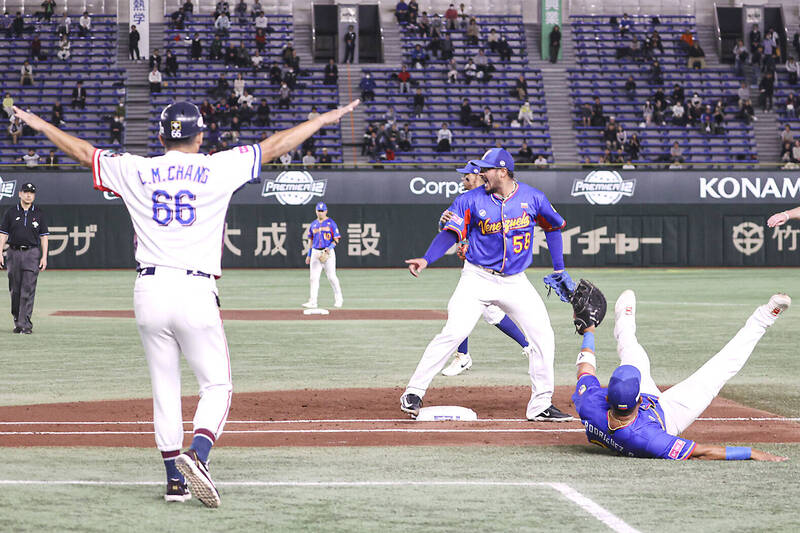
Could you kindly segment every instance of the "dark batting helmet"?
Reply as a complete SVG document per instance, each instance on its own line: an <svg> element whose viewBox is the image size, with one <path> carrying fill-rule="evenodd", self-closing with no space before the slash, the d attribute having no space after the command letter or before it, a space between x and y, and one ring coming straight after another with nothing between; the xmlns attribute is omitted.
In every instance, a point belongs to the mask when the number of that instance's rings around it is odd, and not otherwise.
<svg viewBox="0 0 800 533"><path fill-rule="evenodd" d="M187 139L206 129L202 116L197 106L189 102L184 101L171 104L164 108L161 114L159 132L162 137L166 140L172 140Z"/></svg>

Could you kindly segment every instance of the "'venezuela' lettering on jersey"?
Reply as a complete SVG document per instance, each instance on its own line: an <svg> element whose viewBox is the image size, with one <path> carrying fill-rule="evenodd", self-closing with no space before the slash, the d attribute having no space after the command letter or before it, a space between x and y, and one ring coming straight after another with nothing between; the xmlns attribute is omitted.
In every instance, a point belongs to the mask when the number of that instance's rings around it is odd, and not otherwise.
<svg viewBox="0 0 800 533"><path fill-rule="evenodd" d="M696 445L694 441L671 435L665 431L664 414L656 396L642 393L642 401L636 418L626 426L612 431L608 425L608 416L607 389L601 386L595 375L584 374L578 380L572 400L584 426L589 442L631 457L683 460L689 459Z"/></svg>
<svg viewBox="0 0 800 533"><path fill-rule="evenodd" d="M232 194L244 184L258 179L261 165L261 150L259 144L238 147L211 155L170 151L161 156L148 158L125 153L97 150L93 154L93 176L95 189L113 192L122 198L130 214L137 240L136 261L143 266L163 266L200 271L217 276L221 275L222 240L226 213Z"/></svg>
<svg viewBox="0 0 800 533"><path fill-rule="evenodd" d="M327 248L335 238L340 238L340 234L337 224L330 218L326 218L324 221L314 220L311 224L308 230L307 237L312 240L312 248L318 249Z"/></svg>
<svg viewBox="0 0 800 533"><path fill-rule="evenodd" d="M517 189L504 201L496 195L487 193L482 186L458 196L448 210L456 214L443 228L456 232L460 240L468 239L470 244L465 258L471 263L511 275L524 271L532 262L532 242L534 225L538 225L545 231L561 230L567 223L554 209L542 191L523 183L517 183Z"/></svg>

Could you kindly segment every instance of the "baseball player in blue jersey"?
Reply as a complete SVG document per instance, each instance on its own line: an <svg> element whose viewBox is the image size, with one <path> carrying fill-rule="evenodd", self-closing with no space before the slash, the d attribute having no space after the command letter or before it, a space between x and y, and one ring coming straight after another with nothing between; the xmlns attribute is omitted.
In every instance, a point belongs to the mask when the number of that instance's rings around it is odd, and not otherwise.
<svg viewBox="0 0 800 533"><path fill-rule="evenodd" d="M334 307L341 308L343 304L343 297L339 281L335 271L336 258L334 249L338 243L341 236L337 225L332 219L327 217L327 206L323 201L316 204L316 214L317 218L310 226L306 236L309 241L309 247L306 259L306 264L310 265L310 300L302 305L307 308L316 308L317 304L321 271L324 269L327 277L334 291Z"/></svg>
<svg viewBox="0 0 800 533"><path fill-rule="evenodd" d="M483 169L481 176L484 185L458 196L448 210L454 214L433 240L424 257L407 260L411 274L416 277L430 264L442 257L447 250L458 241L468 239L469 243L460 280L448 304L448 319L442 331L428 345L401 399L401 410L415 417L419 413L426 390L437 373L441 371L450 355L470 333L486 306L496 305L518 324L529 341L529 370L532 392L526 411L528 420L559 422L573 419L552 405L553 388L554 336L544 303L523 272L532 262L532 245L534 227L537 223L545 231L556 277L566 288L575 287L564 270L561 232L566 223L541 191L513 179L514 160L504 148L493 148L473 163Z"/></svg>
<svg viewBox="0 0 800 533"><path fill-rule="evenodd" d="M517 325L508 317L504 311L495 305L488 305L483 309L482 317L489 324L495 326L519 344L523 349L523 355L529 358L528 349L529 343ZM456 353L451 363L442 370L442 376L456 376L471 368L473 364L468 348L468 337L458 347ZM468 191L482 185L482 169L472 161L468 161L466 167L456 170L462 174L462 186ZM441 231L454 214L446 209L440 218L439 229ZM459 257L463 260L468 243L466 239L459 243Z"/></svg>
<svg viewBox="0 0 800 533"><path fill-rule="evenodd" d="M662 393L650 375L650 362L647 354L636 338L635 308L636 300L633 291L625 290L616 302L614 334L621 363L613 373L606 388L602 387L595 375L596 363L594 352L594 326L586 327L582 347L576 363L578 380L572 399L586 431L589 442L631 457L672 459L743 460L748 459L777 462L788 459L752 448L701 444L681 437L681 433L704 411L727 381L742 368L766 330L792 303L786 294L774 294L767 304L758 307L734 337L724 348L687 379Z"/></svg>

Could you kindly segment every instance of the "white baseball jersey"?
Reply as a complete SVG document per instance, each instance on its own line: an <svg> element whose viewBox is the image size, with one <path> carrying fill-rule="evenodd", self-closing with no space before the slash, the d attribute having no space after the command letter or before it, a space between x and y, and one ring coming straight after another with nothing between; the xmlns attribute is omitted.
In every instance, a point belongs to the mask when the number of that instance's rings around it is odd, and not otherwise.
<svg viewBox="0 0 800 533"><path fill-rule="evenodd" d="M161 156L149 158L97 149L93 155L94 188L115 193L122 198L130 214L137 239L135 257L140 266L163 266L198 271L217 276L221 275L222 244L225 218L232 194L245 183L258 179L261 166L261 150L258 144L237 147L210 155L186 153L172 150Z"/></svg>

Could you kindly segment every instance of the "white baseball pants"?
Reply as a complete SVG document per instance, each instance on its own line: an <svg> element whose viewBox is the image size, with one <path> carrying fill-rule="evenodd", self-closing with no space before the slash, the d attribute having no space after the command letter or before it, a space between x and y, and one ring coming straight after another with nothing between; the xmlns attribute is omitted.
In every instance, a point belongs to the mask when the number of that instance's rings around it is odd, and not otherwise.
<svg viewBox="0 0 800 533"><path fill-rule="evenodd" d="M181 401L180 353L184 355L198 382L200 399L193 419L194 430L203 429L210 431L217 439L222 433L230 406L232 387L229 354L217 301L217 287L214 279L186 274L186 270L158 266L154 275L138 276L134 290L134 306L137 325L145 352L152 382L155 431L157 448L162 451L172 451L181 449L184 437Z"/></svg>
<svg viewBox="0 0 800 533"><path fill-rule="evenodd" d="M336 259L335 250L330 250L330 255L328 260L324 264L318 260L323 250L313 249L311 255L309 264L310 266L310 302L316 306L318 299L319 285L321 273L324 270L328 280L330 283L334 293L334 302L341 302L343 298L339 281L336 275Z"/></svg>
<svg viewBox="0 0 800 533"><path fill-rule="evenodd" d="M656 385L651 375L650 362L647 354L636 338L635 331L635 318L631 316L621 317L616 324L619 334L617 340L617 350L622 364L634 365L641 373L641 381L640 392L658 396L665 415L666 431L672 435L678 436L699 417L727 382L741 370L758 342L775 319L759 308L748 319L745 324L725 346L699 369L686 379L662 393Z"/></svg>
<svg viewBox="0 0 800 533"><path fill-rule="evenodd" d="M524 273L505 277L494 275L466 261L459 282L448 304L448 319L443 329L428 345L406 389L406 393L411 393L423 397L433 378L441 371L456 348L470 333L488 305L495 305L517 323L530 342L531 354L529 361L529 371L532 392L526 411L527 418L532 418L550 406L554 387L554 335L544 303Z"/></svg>

